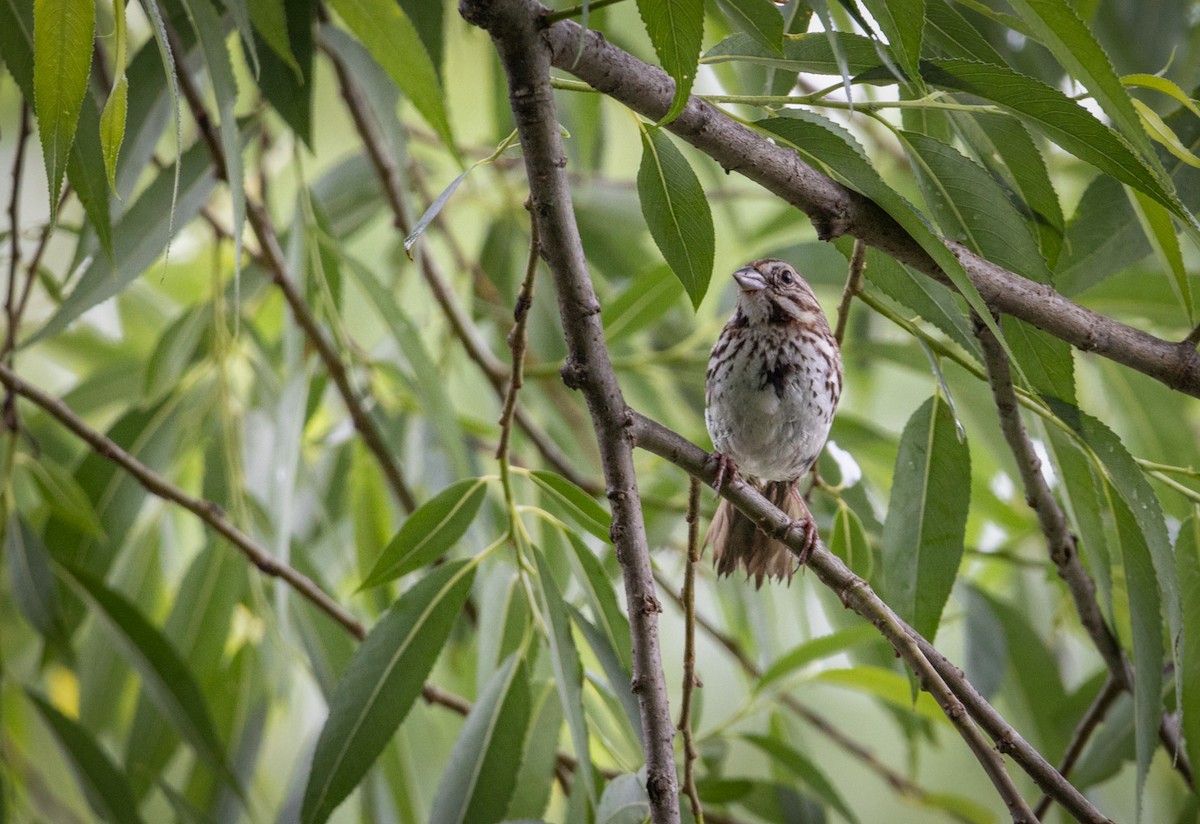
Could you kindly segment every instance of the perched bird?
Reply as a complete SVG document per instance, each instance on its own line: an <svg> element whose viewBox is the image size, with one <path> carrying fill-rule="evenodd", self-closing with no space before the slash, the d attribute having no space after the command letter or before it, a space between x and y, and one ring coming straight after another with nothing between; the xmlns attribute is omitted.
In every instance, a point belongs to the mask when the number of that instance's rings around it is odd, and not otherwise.
<svg viewBox="0 0 1200 824"><path fill-rule="evenodd" d="M800 561L806 561L817 540L816 528L796 482L811 469L826 441L842 389L842 370L839 346L808 283L793 266L781 259L757 260L732 273L739 290L736 308L712 349L706 377L706 425L713 442L718 463L717 489L737 471L791 518L801 521L807 544ZM718 574L729 575L741 565L760 587L765 578L790 579L798 563L787 546L764 533L726 500L721 500L705 541L712 543Z"/></svg>

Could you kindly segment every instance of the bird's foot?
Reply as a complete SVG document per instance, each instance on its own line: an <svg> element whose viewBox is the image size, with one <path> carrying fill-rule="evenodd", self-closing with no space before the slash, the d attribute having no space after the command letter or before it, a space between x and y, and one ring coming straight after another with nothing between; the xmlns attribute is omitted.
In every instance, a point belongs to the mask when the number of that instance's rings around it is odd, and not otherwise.
<svg viewBox="0 0 1200 824"><path fill-rule="evenodd" d="M799 564L804 567L808 564L817 545L819 537L817 527L811 515L807 514L803 517L793 521L793 528L801 531L803 535L801 548L798 553Z"/></svg>
<svg viewBox="0 0 1200 824"><path fill-rule="evenodd" d="M737 472L737 468L733 460L727 454L720 452L714 452L712 456L717 465L717 470L714 482L713 487L719 497L726 481L736 477Z"/></svg>

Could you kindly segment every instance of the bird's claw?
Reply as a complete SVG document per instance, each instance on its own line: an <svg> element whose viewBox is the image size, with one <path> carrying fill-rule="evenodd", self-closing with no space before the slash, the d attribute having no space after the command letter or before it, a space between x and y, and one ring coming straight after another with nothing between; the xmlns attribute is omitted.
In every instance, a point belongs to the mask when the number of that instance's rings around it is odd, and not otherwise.
<svg viewBox="0 0 1200 824"><path fill-rule="evenodd" d="M816 524L809 514L803 518L793 521L793 528L799 529L803 533L802 544L798 554L799 564L804 567L809 563L817 545L819 536Z"/></svg>
<svg viewBox="0 0 1200 824"><path fill-rule="evenodd" d="M717 464L717 470L714 482L713 487L718 496L719 496L726 480L732 479L737 474L737 468L732 459L725 454L720 452L714 452L713 457Z"/></svg>

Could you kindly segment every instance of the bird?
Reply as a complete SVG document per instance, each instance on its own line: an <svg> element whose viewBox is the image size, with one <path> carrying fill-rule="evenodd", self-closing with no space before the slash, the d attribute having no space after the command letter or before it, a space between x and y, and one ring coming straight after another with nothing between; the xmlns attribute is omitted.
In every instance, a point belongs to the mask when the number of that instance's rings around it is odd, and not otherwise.
<svg viewBox="0 0 1200 824"><path fill-rule="evenodd" d="M740 567L761 586L765 578L790 581L798 565L807 562L817 542L817 529L796 484L814 465L827 439L842 391L843 377L839 345L809 284L793 265L780 259L759 259L732 273L738 289L736 307L712 348L706 375L705 423L715 449L717 492L736 473L751 483L804 530L805 544L798 559L785 544L766 534L724 498L718 506L704 543L712 543L718 575L730 575Z"/></svg>

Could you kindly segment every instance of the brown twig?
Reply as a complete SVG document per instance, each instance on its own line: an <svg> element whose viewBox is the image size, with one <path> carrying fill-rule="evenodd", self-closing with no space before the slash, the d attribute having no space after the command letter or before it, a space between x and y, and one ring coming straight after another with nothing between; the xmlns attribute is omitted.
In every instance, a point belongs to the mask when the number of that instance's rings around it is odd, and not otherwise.
<svg viewBox="0 0 1200 824"><path fill-rule="evenodd" d="M20 241L20 201L25 149L30 131L30 114L28 104L22 103L11 177L13 187L9 206L11 254L4 306L7 324L1 356L7 366L12 366L12 354L16 344L16 336L19 319L16 283L21 260ZM6 392L3 404L3 421L7 430L14 432L19 428L14 395L11 390Z"/></svg>
<svg viewBox="0 0 1200 824"><path fill-rule="evenodd" d="M694 689L702 685L695 674L695 627L696 621L695 598L695 568L701 557L701 547L699 537L700 482L694 478L690 478L687 516L687 562L685 568L683 589L680 598L684 612L685 624L683 663L683 677L680 716L678 727L682 735L684 748L684 778L683 789L690 801L694 818L697 824L703 824L704 816L694 777L694 763L698 757L693 735L691 712Z"/></svg>
<svg viewBox="0 0 1200 824"><path fill-rule="evenodd" d="M835 338L839 346L842 344L847 326L851 303L854 297L859 294L862 288L862 278L865 267L866 245L861 239L856 239L849 263L846 283L839 303L835 334Z"/></svg>
<svg viewBox="0 0 1200 824"><path fill-rule="evenodd" d="M873 201L841 185L803 162L793 150L775 144L694 96L681 114L665 127L731 171L742 174L808 214L822 239L831 240L848 233L942 283L950 281L915 239ZM959 243L947 242L986 303L995 310L1018 317L1081 349L1129 366L1189 395L1200 397L1200 354L1192 343L1166 341L1075 304L1046 284L1035 283L976 255ZM552 63L655 122L668 111L674 94L674 83L661 69L644 63L605 39L598 31L587 31L570 20L543 26L542 36L552 50ZM522 15L544 22L548 11L535 0L522 0Z"/></svg>
<svg viewBox="0 0 1200 824"><path fill-rule="evenodd" d="M246 196L246 216L258 241L262 261L276 286L281 290L297 323L303 331L311 346L316 350L345 405L356 430L378 462L389 487L402 507L409 513L416 508L416 501L406 481L400 464L391 453L379 425L366 409L352 384L349 372L312 313L288 272L285 257L279 245L272 222L261 203ZM229 183L227 168L222 145L193 80L180 61L176 61L176 75L200 134L212 156L217 176ZM175 54L184 54L176 33L168 22L167 33Z"/></svg>
<svg viewBox="0 0 1200 824"><path fill-rule="evenodd" d="M1069 774L1092 734L1102 721L1115 700L1124 690L1118 679L1110 675L1076 727L1058 770L1065 778ZM1046 793L1039 801L1035 809L1035 814L1039 820L1044 818L1054 800Z"/></svg>
<svg viewBox="0 0 1200 824"><path fill-rule="evenodd" d="M508 336L508 342L512 355L512 368L499 422L501 429L500 443L497 449L496 458L507 463L509 446L518 393L523 384L524 357L527 343L526 330L529 312L532 306L540 249L538 226L537 221L531 221L530 247L525 275L518 293L514 310L514 325Z"/></svg>
<svg viewBox="0 0 1200 824"><path fill-rule="evenodd" d="M999 754L979 738L969 719L974 719L996 743L999 750L1010 755L1039 784L1080 821L1101 824L1110 822L1089 800L1070 784L995 711L955 666L921 636L910 628L874 593L869 584L850 570L820 542L808 564L820 581L836 593L846 606L874 624L916 673L921 688L929 690L971 748L1009 808L1014 820L1033 821L1032 813L1011 784ZM715 481L716 463L709 454L681 436L645 416L631 411L633 434L637 444L706 482ZM739 479L725 485L721 493L772 537L779 539L798 553L803 545L804 531L747 483Z"/></svg>
<svg viewBox="0 0 1200 824"><path fill-rule="evenodd" d="M342 60L333 50L326 47L325 51L335 69L341 94L382 186L386 200L393 215L393 225L404 235L409 234L410 228L399 171L359 88ZM420 271L455 335L462 343L470 359L479 367L498 396L503 400L507 391L508 375L505 366L492 352L459 302L453 290L427 249L421 248L417 255ZM519 404L515 409L515 421L538 451L557 472L593 495L600 491L593 482L576 471L559 447L538 426Z"/></svg>
<svg viewBox="0 0 1200 824"><path fill-rule="evenodd" d="M468 22L489 31L508 79L510 102L524 154L534 221L538 221L544 257L555 280L569 357L561 373L567 386L581 390L586 398L600 452L612 514L611 536L622 572L630 621L634 688L638 700L644 736L648 793L652 820L658 824L680 821L678 790L672 742L675 734L661 662L657 617L662 608L655 591L628 426L631 416L614 373L605 343L599 303L593 289L584 257L565 171L566 159L549 79L550 53L539 24L520 0L463 0L459 9Z"/></svg>

